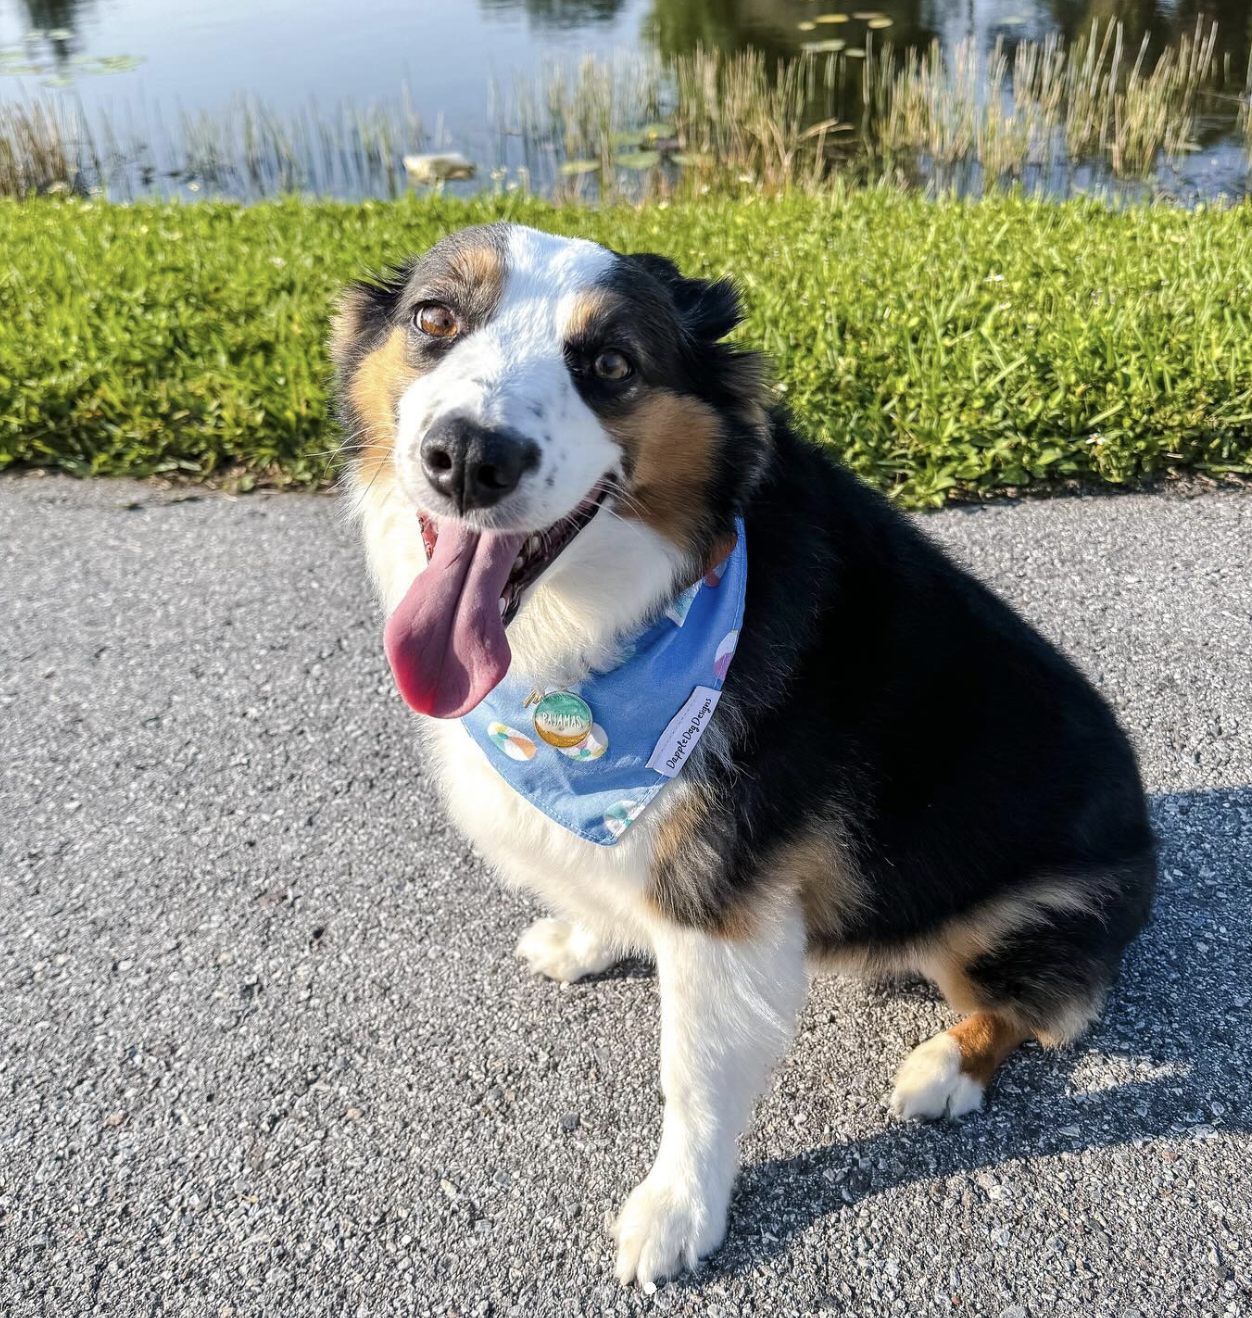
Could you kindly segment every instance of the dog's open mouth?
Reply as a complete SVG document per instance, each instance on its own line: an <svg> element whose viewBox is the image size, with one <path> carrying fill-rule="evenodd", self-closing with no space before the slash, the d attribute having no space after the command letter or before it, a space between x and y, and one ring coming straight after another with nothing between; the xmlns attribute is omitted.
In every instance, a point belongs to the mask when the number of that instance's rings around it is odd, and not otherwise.
<svg viewBox="0 0 1252 1318"><path fill-rule="evenodd" d="M523 595L587 525L599 510L609 488L607 482L601 482L574 511L545 529L525 537L499 600L499 615L506 628L516 615ZM428 562L433 561L439 534L439 523L432 517L419 512L419 519Z"/></svg>
<svg viewBox="0 0 1252 1318"><path fill-rule="evenodd" d="M516 615L524 595L596 515L611 487L602 480L573 512L541 531L530 533L485 533L456 520L442 523L419 513L428 564L388 619L383 644L397 684L407 703L419 712L442 718L458 718L476 706L503 678L512 659L504 629Z"/></svg>

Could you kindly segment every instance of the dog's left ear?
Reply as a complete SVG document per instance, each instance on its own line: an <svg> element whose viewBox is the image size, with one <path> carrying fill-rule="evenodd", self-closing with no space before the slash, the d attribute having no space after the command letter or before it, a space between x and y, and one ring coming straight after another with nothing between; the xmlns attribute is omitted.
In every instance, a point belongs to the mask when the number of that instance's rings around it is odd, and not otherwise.
<svg viewBox="0 0 1252 1318"><path fill-rule="evenodd" d="M411 274L413 262L388 268L376 277L353 281L339 296L332 316L329 349L333 363L341 369L375 345L380 337L393 328L397 304Z"/></svg>
<svg viewBox="0 0 1252 1318"><path fill-rule="evenodd" d="M706 342L715 342L725 337L743 318L743 311L736 287L730 279L711 281L685 277L674 263L666 257L647 253L630 255L626 259L646 271L667 289L675 304L684 327L693 338Z"/></svg>

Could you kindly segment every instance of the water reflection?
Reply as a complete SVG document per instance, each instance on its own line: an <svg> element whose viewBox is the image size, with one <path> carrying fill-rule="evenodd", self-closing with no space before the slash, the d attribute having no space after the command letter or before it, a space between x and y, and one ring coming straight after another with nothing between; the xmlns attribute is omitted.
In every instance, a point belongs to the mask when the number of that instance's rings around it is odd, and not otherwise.
<svg viewBox="0 0 1252 1318"><path fill-rule="evenodd" d="M898 45L927 43L939 33L922 12L932 7L919 0L818 0L804 4L794 0L656 0L647 26L650 38L664 56L688 53L700 45L730 51L752 46L776 57L793 53L816 36L845 36L851 45L864 38L867 22L854 18L856 13L873 12L891 20L891 27L882 29L880 34ZM818 19L829 12L847 17L847 23L824 25ZM955 12L959 5L950 3L939 7Z"/></svg>
<svg viewBox="0 0 1252 1318"><path fill-rule="evenodd" d="M1054 31L1071 40L1089 31L1093 23L1122 22L1128 41L1136 44L1150 35L1152 54L1182 34L1193 31L1198 20L1218 23L1220 49L1228 55L1233 74L1243 74L1252 44L1252 4L1247 0L807 0L654 0L645 30L664 56L683 54L702 46L731 51L753 46L776 56L794 52L815 36L847 37L850 45L864 38L866 24L857 20L855 14L874 12L891 21L876 33L876 45L889 40L895 47L923 45L938 37L948 49L966 37L973 37L987 50L1000 37L1011 50L1020 38L1039 39ZM818 21L821 14L842 14L849 22L824 26Z"/></svg>
<svg viewBox="0 0 1252 1318"><path fill-rule="evenodd" d="M48 33L77 31L83 11L90 6L82 0L22 0L21 6L26 16L28 30Z"/></svg>
<svg viewBox="0 0 1252 1318"><path fill-rule="evenodd" d="M586 26L611 22L616 19L625 7L627 0L480 0L484 12L489 16L524 12L530 23L537 29L562 30L575 30Z"/></svg>

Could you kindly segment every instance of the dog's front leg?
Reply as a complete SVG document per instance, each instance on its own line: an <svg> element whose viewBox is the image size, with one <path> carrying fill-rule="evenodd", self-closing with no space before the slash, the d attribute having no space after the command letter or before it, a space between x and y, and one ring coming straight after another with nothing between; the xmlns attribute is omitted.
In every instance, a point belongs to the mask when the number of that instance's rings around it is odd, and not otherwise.
<svg viewBox="0 0 1252 1318"><path fill-rule="evenodd" d="M660 1148L650 1173L629 1196L612 1230L617 1241L617 1275L622 1282L651 1283L693 1265L723 1241L737 1161L737 1138L746 1125L773 1066L788 1045L807 989L803 919L797 906L769 912L746 938L731 938L666 925L654 933L662 1009L661 1075L665 1106Z"/></svg>

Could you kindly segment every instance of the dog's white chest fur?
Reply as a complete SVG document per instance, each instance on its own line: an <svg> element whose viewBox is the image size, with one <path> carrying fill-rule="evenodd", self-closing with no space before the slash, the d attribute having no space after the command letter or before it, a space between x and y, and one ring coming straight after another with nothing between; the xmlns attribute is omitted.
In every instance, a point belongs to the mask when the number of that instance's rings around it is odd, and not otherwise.
<svg viewBox="0 0 1252 1318"><path fill-rule="evenodd" d="M662 802L656 802L614 847L599 846L573 834L549 818L494 772L481 750L457 723L427 723L423 729L423 741L436 758L440 788L448 811L456 824L507 882L531 889L559 912L596 928L603 938L620 946L623 941L638 949L648 946L642 897L647 883L656 820L664 814Z"/></svg>
<svg viewBox="0 0 1252 1318"><path fill-rule="evenodd" d="M556 910L595 929L602 939L622 951L649 948L651 916L644 900L657 828L684 788L680 780L666 786L616 846L600 846L577 837L542 813L495 772L458 720L444 721L413 716L415 731L427 751L443 802L452 820L506 882L532 890ZM365 495L362 521L371 568L385 607L392 609L426 563L419 528L411 506L388 485ZM611 553L619 565L629 561L629 544L619 529L610 525ZM559 668L561 657L554 652L549 658Z"/></svg>

